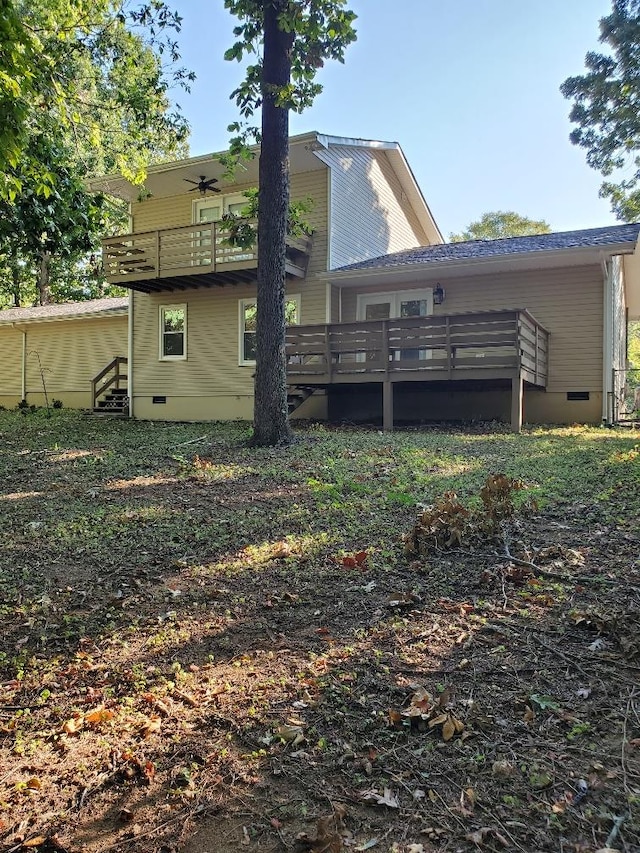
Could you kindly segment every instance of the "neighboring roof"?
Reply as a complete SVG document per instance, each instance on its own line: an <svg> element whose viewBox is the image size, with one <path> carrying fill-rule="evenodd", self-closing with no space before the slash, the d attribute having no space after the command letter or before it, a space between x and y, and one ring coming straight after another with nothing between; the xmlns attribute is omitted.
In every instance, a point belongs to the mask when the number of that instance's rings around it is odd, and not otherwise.
<svg viewBox="0 0 640 853"><path fill-rule="evenodd" d="M111 316L127 314L129 300L127 296L122 298L107 298L71 303L57 303L41 306L26 308L10 308L0 311L0 324L22 323L97 316Z"/></svg>
<svg viewBox="0 0 640 853"><path fill-rule="evenodd" d="M436 245L405 250L341 267L333 272L346 272L354 270L381 269L414 265L485 259L541 252L553 252L586 248L608 248L627 245L631 249L636 245L640 231L640 223L623 225L492 240L477 240Z"/></svg>

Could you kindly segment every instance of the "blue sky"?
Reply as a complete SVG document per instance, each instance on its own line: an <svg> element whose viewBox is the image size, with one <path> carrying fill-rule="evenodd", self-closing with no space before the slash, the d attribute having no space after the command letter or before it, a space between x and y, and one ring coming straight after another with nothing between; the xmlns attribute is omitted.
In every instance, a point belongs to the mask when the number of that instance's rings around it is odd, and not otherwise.
<svg viewBox="0 0 640 853"><path fill-rule="evenodd" d="M559 86L567 76L583 73L585 52L598 48L598 20L610 12L611 0L353 0L348 4L357 14L358 41L348 49L344 65L330 64L319 74L324 91L310 110L291 117L291 133L315 130L328 134L399 141L444 235L461 230L485 211L503 209L548 221L554 230L595 227L615 222L607 202L597 196L602 177L586 165L584 151L570 144L569 103L560 95ZM179 40L184 64L198 74L190 95L181 92L176 96L192 126L191 149L193 155L223 149L228 141L227 125L238 117L229 95L243 74L240 65L223 61L224 50L232 44L234 20L218 0L178 0L173 4L184 18Z"/></svg>

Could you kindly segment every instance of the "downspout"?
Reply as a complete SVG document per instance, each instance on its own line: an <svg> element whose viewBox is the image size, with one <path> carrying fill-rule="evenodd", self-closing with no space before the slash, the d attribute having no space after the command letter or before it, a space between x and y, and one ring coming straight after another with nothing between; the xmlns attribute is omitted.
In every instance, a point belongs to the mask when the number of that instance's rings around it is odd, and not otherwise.
<svg viewBox="0 0 640 853"><path fill-rule="evenodd" d="M600 258L603 275L603 353L602 366L603 370L602 393L602 423L609 425L612 420L612 413L610 403L610 395L613 391L611 383L613 365L612 364L612 321L613 301L612 296L611 263L606 261L604 253L600 252Z"/></svg>
<svg viewBox="0 0 640 853"><path fill-rule="evenodd" d="M134 291L130 290L129 295L128 318L128 337L127 360L127 393L129 400L129 417L133 419L133 330L134 326L133 322L134 314Z"/></svg>
<svg viewBox="0 0 640 853"><path fill-rule="evenodd" d="M27 349L27 334L26 330L17 327L15 321L11 326L22 333L22 343L21 366L21 400L26 400L26 371Z"/></svg>

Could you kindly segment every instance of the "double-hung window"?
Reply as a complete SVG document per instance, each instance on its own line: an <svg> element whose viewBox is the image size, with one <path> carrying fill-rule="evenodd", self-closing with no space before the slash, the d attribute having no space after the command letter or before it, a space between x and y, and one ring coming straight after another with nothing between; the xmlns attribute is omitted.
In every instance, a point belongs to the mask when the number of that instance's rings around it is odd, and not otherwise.
<svg viewBox="0 0 640 853"><path fill-rule="evenodd" d="M239 305L239 365L254 366L256 357L256 328L257 306L255 297L240 300ZM286 325L297 325L300 321L300 296L296 295L286 296L285 307L285 319Z"/></svg>
<svg viewBox="0 0 640 853"><path fill-rule="evenodd" d="M187 306L183 305L168 305L160 306L159 313L160 332L159 337L159 360L186 360L187 356Z"/></svg>

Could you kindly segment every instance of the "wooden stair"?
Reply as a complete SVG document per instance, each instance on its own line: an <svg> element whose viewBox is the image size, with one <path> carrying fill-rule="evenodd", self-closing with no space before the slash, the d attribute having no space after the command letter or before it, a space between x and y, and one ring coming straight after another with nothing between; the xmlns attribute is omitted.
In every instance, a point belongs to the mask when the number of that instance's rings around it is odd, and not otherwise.
<svg viewBox="0 0 640 853"><path fill-rule="evenodd" d="M127 393L127 389L113 389L106 394L103 398L97 401L97 405L94 406L93 411L96 414L111 415L122 415L127 416L129 409L129 402Z"/></svg>
<svg viewBox="0 0 640 853"><path fill-rule="evenodd" d="M313 394L316 389L315 387L305 386L291 386L288 391L287 397L288 401L288 412L290 416L295 411Z"/></svg>
<svg viewBox="0 0 640 853"><path fill-rule="evenodd" d="M100 415L122 417L129 417L129 401L127 385L127 357L117 356L91 381L92 387L92 413Z"/></svg>

